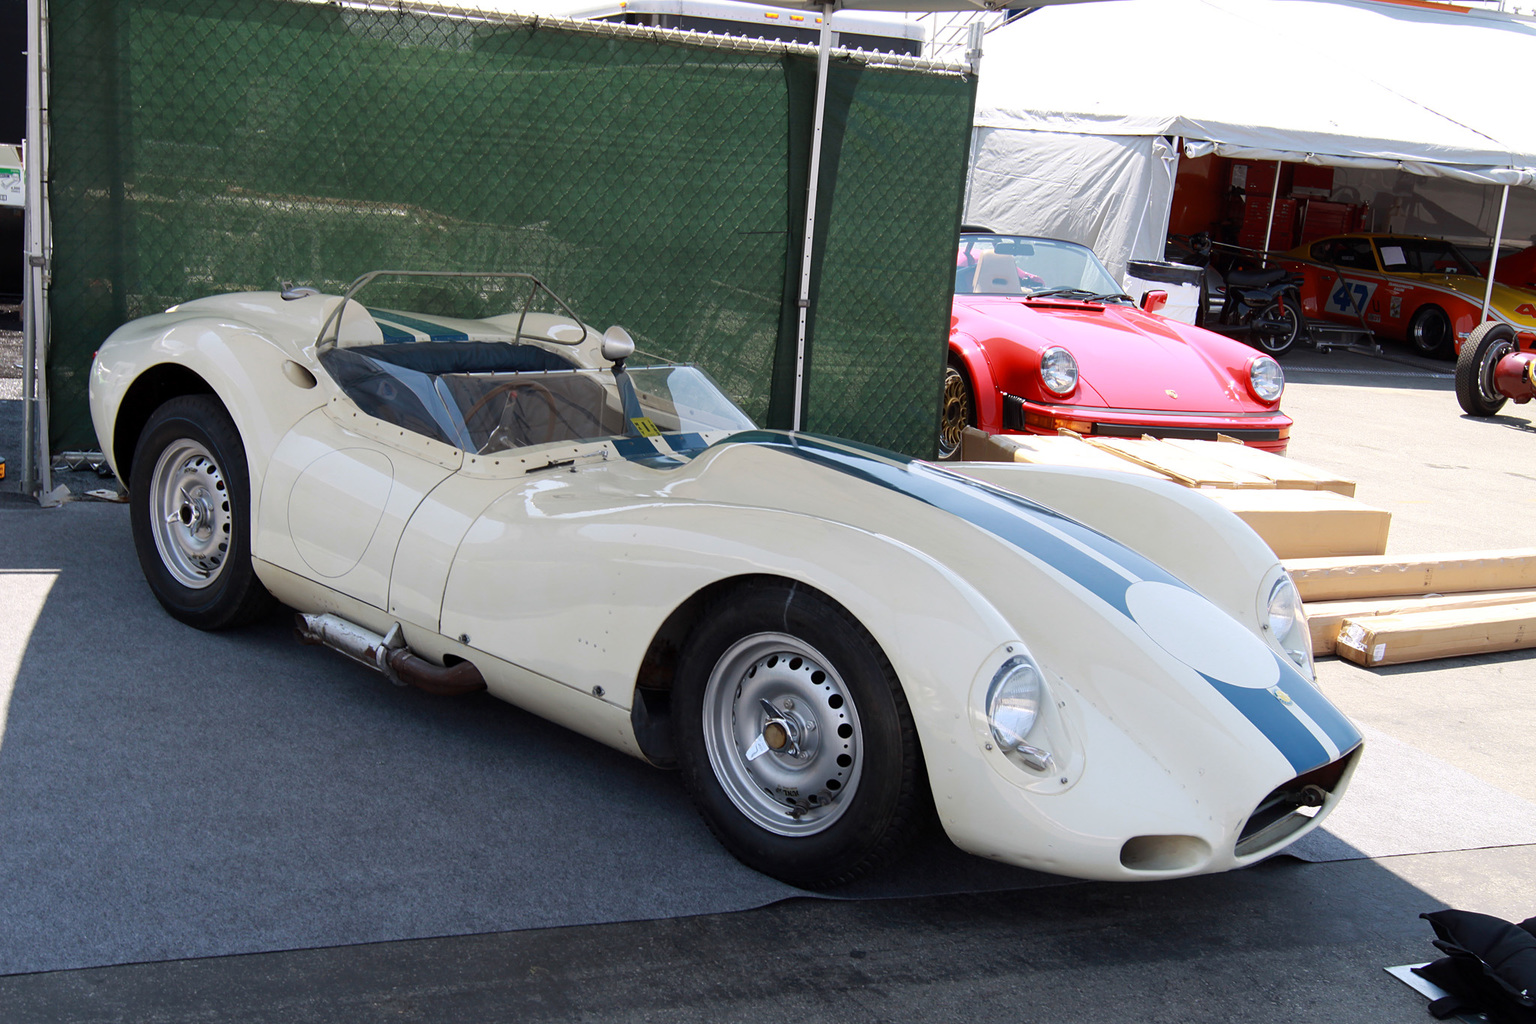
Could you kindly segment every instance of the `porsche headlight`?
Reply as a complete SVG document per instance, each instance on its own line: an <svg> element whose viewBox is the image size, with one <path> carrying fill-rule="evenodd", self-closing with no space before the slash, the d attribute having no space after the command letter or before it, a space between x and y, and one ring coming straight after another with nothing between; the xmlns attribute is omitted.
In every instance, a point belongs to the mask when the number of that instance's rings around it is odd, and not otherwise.
<svg viewBox="0 0 1536 1024"><path fill-rule="evenodd" d="M1067 395L1074 390L1078 381L1078 368L1074 358L1066 349L1053 346L1042 351L1041 355L1040 370L1042 381L1047 389L1058 395Z"/></svg>
<svg viewBox="0 0 1536 1024"><path fill-rule="evenodd" d="M1006 756L1036 771L1048 771L1052 768L1053 758L1049 752L1027 742L1039 718L1042 696L1042 673L1030 657L1017 655L1007 659L994 674L987 695L987 715L993 738Z"/></svg>
<svg viewBox="0 0 1536 1024"><path fill-rule="evenodd" d="M1279 400L1284 389L1284 374L1279 364L1274 358L1267 356L1259 356L1249 363L1249 387L1253 394L1265 403L1273 403Z"/></svg>
<svg viewBox="0 0 1536 1024"><path fill-rule="evenodd" d="M1309 629L1298 590L1288 573L1282 572L1272 585L1267 600L1264 627L1271 641L1287 655L1309 679L1313 677L1313 655Z"/></svg>

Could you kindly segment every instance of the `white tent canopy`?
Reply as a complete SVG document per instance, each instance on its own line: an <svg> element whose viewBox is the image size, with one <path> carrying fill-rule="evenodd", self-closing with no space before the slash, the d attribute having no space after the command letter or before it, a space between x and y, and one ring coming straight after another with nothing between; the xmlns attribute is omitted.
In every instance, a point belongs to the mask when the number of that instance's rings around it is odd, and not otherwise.
<svg viewBox="0 0 1536 1024"><path fill-rule="evenodd" d="M1182 138L1187 156L1219 155L1410 172L1490 185L1536 185L1536 126L1528 115L1525 80L1536 61L1536 22L1499 14L1356 0L1132 0L1126 4L1046 7L987 35L979 82L967 220L1003 230L1035 230L1014 222L1022 211L1065 206L1105 222L1096 235L1085 228L1067 236L1092 243L1117 273L1128 259L1160 256L1173 170L1162 139Z"/></svg>

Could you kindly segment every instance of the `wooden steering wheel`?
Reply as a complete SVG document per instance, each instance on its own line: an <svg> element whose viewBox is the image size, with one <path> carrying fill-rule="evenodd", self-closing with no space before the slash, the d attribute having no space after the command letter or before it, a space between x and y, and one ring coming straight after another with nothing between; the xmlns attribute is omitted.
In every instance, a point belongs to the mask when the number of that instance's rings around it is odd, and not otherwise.
<svg viewBox="0 0 1536 1024"><path fill-rule="evenodd" d="M513 380L501 383L492 387L473 404L464 415L466 425L495 398L504 395L508 395L507 406L519 400L521 391L535 391L544 399L549 411L548 424L545 437L539 442L529 443L544 443L554 439L558 411L554 397L547 387L537 382ZM483 454L497 434L502 432L501 423L488 434L486 443L481 446L476 454ZM507 409L503 406L503 418Z"/></svg>

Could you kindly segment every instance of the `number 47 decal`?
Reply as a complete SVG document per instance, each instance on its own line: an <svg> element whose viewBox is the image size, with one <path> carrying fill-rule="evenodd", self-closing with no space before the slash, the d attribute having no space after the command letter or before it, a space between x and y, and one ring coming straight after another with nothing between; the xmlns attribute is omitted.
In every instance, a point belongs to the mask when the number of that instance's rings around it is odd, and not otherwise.
<svg viewBox="0 0 1536 1024"><path fill-rule="evenodd" d="M1340 280L1339 286L1329 295L1328 307L1336 312L1352 314L1363 314L1366 304L1374 290L1374 286L1363 283Z"/></svg>

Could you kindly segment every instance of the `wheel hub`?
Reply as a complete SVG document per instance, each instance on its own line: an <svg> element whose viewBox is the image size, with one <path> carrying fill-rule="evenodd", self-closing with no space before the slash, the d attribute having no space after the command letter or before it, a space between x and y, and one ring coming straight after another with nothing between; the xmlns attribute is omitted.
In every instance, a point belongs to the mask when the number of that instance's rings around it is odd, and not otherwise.
<svg viewBox="0 0 1536 1024"><path fill-rule="evenodd" d="M780 835L804 835L822 831L840 816L857 784L861 767L858 716L840 677L817 651L797 638L782 634L759 634L736 643L721 657L709 681L705 703L705 741L715 773L732 802L757 824Z"/></svg>
<svg viewBox="0 0 1536 1024"><path fill-rule="evenodd" d="M179 584L196 590L213 584L225 564L231 537L232 516L228 489L221 470L204 445L188 438L166 446L152 471L149 496L154 539L164 567Z"/></svg>

